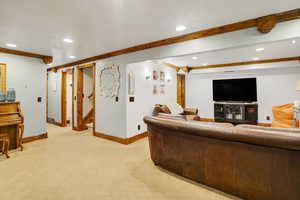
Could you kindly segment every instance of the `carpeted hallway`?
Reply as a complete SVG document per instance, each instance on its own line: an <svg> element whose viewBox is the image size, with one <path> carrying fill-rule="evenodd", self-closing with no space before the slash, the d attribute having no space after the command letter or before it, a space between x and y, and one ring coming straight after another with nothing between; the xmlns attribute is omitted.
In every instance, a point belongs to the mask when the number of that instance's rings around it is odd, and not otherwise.
<svg viewBox="0 0 300 200"><path fill-rule="evenodd" d="M18 151L10 152L11 159L6 159L1 154L0 161L0 199L5 200L118 200L173 200L177 199L184 200L219 200L238 199L228 195L182 178L165 171L153 165L149 155L148 140L144 139L128 146L123 145L98 138L92 136L90 131L80 133L72 131L70 128L60 128L49 124L48 129L49 138L47 139L25 144L25 148L23 152Z"/></svg>

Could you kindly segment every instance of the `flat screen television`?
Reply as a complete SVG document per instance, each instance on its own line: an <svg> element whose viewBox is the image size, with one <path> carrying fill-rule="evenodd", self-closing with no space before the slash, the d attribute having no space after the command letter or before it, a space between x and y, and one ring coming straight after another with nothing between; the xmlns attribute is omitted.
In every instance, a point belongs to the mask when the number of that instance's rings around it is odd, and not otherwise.
<svg viewBox="0 0 300 200"><path fill-rule="evenodd" d="M217 80L213 80L213 100L216 101L223 101L252 102L256 102L257 100L257 85L256 78L244 78L240 79L231 79Z"/></svg>

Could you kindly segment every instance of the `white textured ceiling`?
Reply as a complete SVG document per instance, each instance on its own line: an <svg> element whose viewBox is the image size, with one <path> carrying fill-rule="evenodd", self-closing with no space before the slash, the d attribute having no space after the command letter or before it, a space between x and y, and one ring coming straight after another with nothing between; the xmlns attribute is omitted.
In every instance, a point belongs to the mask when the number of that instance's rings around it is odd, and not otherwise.
<svg viewBox="0 0 300 200"><path fill-rule="evenodd" d="M249 1L233 0L128 0L26 0L0 0L0 47L5 47L5 43L15 43L17 46L16 50L21 50L48 55L54 56L54 65L61 64L135 45L156 40L226 24L283 11L300 8L300 0L287 0L283 1L275 0L253 0ZM178 25L184 25L188 28L183 32L176 32L174 28ZM74 44L66 44L62 40L67 37L74 40ZM76 59L67 58L72 55L76 56Z"/></svg>
<svg viewBox="0 0 300 200"><path fill-rule="evenodd" d="M165 62L179 66L183 67L186 66L192 67L209 65L230 63L235 62L251 61L255 58L262 60L280 58L292 57L296 57L300 56L300 38L294 38L292 39L273 42L263 43L255 45L219 50L217 51L205 52L189 55L182 56L163 59ZM255 51L262 48L265 49L262 51ZM195 57L197 58L196 60L192 59Z"/></svg>

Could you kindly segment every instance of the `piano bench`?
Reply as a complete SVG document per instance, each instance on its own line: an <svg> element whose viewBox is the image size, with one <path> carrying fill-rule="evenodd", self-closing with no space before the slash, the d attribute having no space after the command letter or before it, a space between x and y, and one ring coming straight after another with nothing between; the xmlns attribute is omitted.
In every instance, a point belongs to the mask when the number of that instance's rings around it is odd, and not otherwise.
<svg viewBox="0 0 300 200"><path fill-rule="evenodd" d="M9 137L7 133L0 133L0 142L1 142L3 143L1 152L6 155L6 158L10 158L9 157L8 153L9 147L10 142Z"/></svg>

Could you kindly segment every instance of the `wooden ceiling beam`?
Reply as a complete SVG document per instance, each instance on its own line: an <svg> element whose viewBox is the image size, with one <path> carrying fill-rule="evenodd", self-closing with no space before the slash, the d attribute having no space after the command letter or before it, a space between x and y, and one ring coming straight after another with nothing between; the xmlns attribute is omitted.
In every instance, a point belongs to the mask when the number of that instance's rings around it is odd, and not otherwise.
<svg viewBox="0 0 300 200"><path fill-rule="evenodd" d="M96 66L96 63L88 63L90 64L87 64L79 66L78 65L78 69L82 69L89 68Z"/></svg>
<svg viewBox="0 0 300 200"><path fill-rule="evenodd" d="M38 54L22 51L16 50L5 48L0 47L0 53L12 54L15 55L28 57L40 59L46 64L49 64L53 62L53 57L45 55Z"/></svg>
<svg viewBox="0 0 300 200"><path fill-rule="evenodd" d="M300 8L297 9L275 14L247 20L226 25L208 29L183 35L143 44L131 47L102 54L84 59L70 63L54 67L54 68L58 69L78 65L83 64L94 61L112 57L144 50L152 48L164 46L196 39L207 37L220 34L256 27L262 33L267 33L271 31L275 27L277 23L298 19L300 19ZM51 71L51 68L47 69Z"/></svg>
<svg viewBox="0 0 300 200"><path fill-rule="evenodd" d="M220 68L233 67L237 66L254 65L259 64L274 63L281 62L296 61L300 61L300 56L298 57L292 57L282 58L272 59L260 60L254 61L236 62L232 63L218 64L205 66L193 67L189 67L190 70L200 70L216 68Z"/></svg>
<svg viewBox="0 0 300 200"><path fill-rule="evenodd" d="M180 67L172 64L170 63L168 63L163 61L161 62L159 62L167 67L169 67L177 71L177 73L180 69Z"/></svg>

